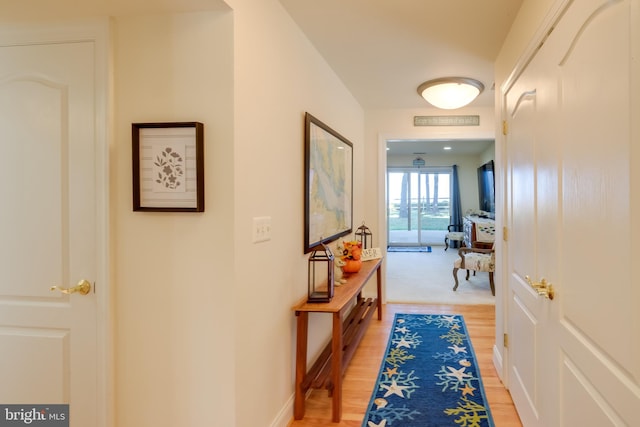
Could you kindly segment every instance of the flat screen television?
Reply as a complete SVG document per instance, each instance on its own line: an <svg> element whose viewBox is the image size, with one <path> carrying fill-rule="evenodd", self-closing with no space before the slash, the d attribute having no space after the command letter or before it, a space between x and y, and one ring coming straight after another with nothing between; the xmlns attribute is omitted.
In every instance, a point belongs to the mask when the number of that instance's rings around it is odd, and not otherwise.
<svg viewBox="0 0 640 427"><path fill-rule="evenodd" d="M494 161L492 160L478 168L478 179L479 201L479 209L483 211L488 212L495 215L495 193L494 170Z"/></svg>

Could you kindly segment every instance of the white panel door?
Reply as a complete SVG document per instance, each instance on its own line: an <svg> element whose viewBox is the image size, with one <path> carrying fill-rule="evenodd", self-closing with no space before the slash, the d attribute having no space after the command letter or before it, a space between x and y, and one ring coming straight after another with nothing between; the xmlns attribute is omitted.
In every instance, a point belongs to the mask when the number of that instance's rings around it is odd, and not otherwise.
<svg viewBox="0 0 640 427"><path fill-rule="evenodd" d="M505 115L509 129L506 139L509 241L505 245L508 260L509 384L516 405L525 426L605 427L638 425L637 410L640 405L640 281L632 265L640 252L633 244L640 236L638 224L640 151L640 127L637 123L640 111L640 69L637 60L640 49L640 0L585 0L578 2L566 2L544 43L505 93ZM527 282L526 276L539 283L543 277L555 287L554 300L539 295Z"/></svg>
<svg viewBox="0 0 640 427"><path fill-rule="evenodd" d="M558 102L552 76L540 72L546 52L539 52L509 90L505 98L509 129L506 144L508 188L507 201L510 212L505 222L509 229L509 238L504 247L508 252L508 311L510 324L509 339L509 383L512 396L525 426L551 427L546 415L558 409L550 407L557 399L556 377L541 375L545 370L556 364L556 353L547 350L555 345L553 321L556 317L557 301L550 296L540 295L530 284L541 282L542 276L554 280L559 275L557 259L559 243L557 220L559 211L558 196L558 158L557 141L549 130L553 128Z"/></svg>
<svg viewBox="0 0 640 427"><path fill-rule="evenodd" d="M2 358L0 365L0 402L4 404L70 404L71 425L77 427L100 425L97 418L96 296L93 289L96 276L96 230L95 117L94 46L92 42L2 45L0 49L0 198L3 204L0 213L0 350ZM69 294L50 290L51 286L74 287L81 279L89 280L91 287L89 294Z"/></svg>

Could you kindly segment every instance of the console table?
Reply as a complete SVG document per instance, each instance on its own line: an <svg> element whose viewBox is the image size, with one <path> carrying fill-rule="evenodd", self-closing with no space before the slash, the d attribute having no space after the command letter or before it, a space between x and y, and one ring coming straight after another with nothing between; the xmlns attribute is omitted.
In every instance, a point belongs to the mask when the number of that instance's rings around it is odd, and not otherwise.
<svg viewBox="0 0 640 427"><path fill-rule="evenodd" d="M382 258L363 262L361 270L357 273L346 275L347 283L336 287L333 299L327 303L309 303L304 300L293 308L297 317L295 398L294 405L294 418L298 420L304 418L306 392L311 388L327 388L332 399L332 422L340 422L342 411L342 379L344 372L372 318L373 313L377 310L378 320L382 320L381 285L381 270ZM331 342L327 345L311 368L307 372L308 316L310 312L332 314L333 321ZM377 299L362 298L361 291L375 271L377 275ZM345 316L345 310L353 306L349 314Z"/></svg>

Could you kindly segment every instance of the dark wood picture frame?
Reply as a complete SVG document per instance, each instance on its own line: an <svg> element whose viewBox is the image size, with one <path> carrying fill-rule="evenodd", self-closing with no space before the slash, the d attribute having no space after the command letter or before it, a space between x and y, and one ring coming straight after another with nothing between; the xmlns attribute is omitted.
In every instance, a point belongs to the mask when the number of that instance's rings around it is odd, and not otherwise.
<svg viewBox="0 0 640 427"><path fill-rule="evenodd" d="M167 123L132 123L132 131L133 211L164 212L204 212L204 125L199 122L169 122Z"/></svg>
<svg viewBox="0 0 640 427"><path fill-rule="evenodd" d="M304 174L305 185L304 204L304 254L312 251L322 243L327 243L352 232L353 202L353 147L352 143L325 124L307 112L305 116L305 151Z"/></svg>

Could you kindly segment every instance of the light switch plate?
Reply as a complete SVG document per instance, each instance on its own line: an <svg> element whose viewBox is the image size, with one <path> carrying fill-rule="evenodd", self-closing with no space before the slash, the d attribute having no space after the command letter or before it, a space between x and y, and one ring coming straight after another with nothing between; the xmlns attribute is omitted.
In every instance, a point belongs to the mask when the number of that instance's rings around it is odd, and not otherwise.
<svg viewBox="0 0 640 427"><path fill-rule="evenodd" d="M253 217L253 243L263 242L271 239L271 216L265 216L261 217Z"/></svg>

